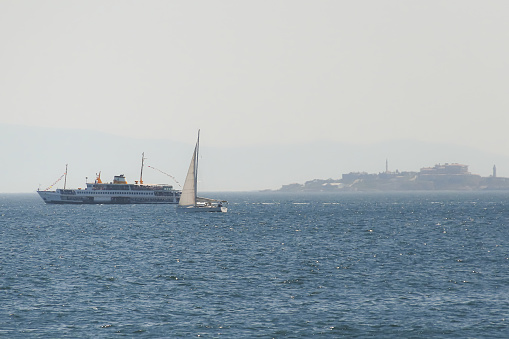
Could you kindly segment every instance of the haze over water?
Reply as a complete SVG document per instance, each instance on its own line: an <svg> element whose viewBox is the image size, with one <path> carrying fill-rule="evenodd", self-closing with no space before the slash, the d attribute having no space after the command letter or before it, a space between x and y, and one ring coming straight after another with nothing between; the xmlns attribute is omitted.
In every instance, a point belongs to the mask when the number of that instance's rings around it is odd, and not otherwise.
<svg viewBox="0 0 509 339"><path fill-rule="evenodd" d="M506 338L508 333L509 300L508 245L509 199L505 193L430 193L355 194L308 194L304 195L224 193L216 195L230 200L229 213L195 215L175 214L175 206L126 205L46 205L34 194L20 195L0 194L0 336L11 338L42 337L110 337L114 336L161 337L321 337L436 338L467 337Z"/></svg>
<svg viewBox="0 0 509 339"><path fill-rule="evenodd" d="M213 1L104 1L18 0L0 2L0 152L4 164L0 176L9 179L0 184L1 193L32 192L40 186L46 187L61 175L66 164L70 164L70 187L83 187L85 178L93 178L100 170L107 179L124 172L129 181L138 180L140 154L144 151L151 165L183 180L198 128L203 131L203 157L207 146L215 149L203 163L201 175L211 173L200 187L207 190L236 191L276 189L285 184L315 179L337 178L343 173L359 171L381 172L388 157L392 170L411 171L445 162L470 165L471 172L487 176L495 163L501 176L509 177L508 123L509 47L507 40L509 9L506 0L418 1L384 0L347 1L343 0Z"/></svg>

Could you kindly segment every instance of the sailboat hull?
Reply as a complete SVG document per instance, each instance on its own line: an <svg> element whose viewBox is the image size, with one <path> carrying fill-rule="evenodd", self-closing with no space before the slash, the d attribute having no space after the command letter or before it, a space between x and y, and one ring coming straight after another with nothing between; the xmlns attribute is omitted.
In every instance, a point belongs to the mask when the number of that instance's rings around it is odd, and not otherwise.
<svg viewBox="0 0 509 339"><path fill-rule="evenodd" d="M178 206L177 208L177 212L193 213L200 212L227 212L227 207L219 206L211 206L213 207L207 206L187 206L189 207L183 206Z"/></svg>

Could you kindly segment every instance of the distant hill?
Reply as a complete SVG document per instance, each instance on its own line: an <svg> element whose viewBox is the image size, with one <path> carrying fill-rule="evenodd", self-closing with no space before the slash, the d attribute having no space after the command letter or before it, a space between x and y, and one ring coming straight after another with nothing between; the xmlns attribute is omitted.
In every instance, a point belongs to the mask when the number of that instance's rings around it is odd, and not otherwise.
<svg viewBox="0 0 509 339"><path fill-rule="evenodd" d="M364 172L347 173L342 175L342 179L315 179L301 184L295 183L282 186L278 191L287 192L323 192L346 191L395 191L452 190L470 191L475 190L509 190L509 178L497 177L498 176L482 177L479 175L468 172L468 166L457 164L438 164L433 167L424 168L417 172L413 171L401 172L384 172L376 174L371 174Z"/></svg>

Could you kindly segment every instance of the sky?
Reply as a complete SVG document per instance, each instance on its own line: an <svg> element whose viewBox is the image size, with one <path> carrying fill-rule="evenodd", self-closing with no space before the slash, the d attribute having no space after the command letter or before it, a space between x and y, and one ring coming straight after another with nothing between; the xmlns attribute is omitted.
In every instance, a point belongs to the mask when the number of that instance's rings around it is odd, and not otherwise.
<svg viewBox="0 0 509 339"><path fill-rule="evenodd" d="M48 1L0 0L0 123L7 129L11 126L44 129L58 135L59 131L83 131L142 141L163 140L157 144L192 148L198 128L202 130L208 146L227 154L227 150L296 147L309 144L319 148L334 144L362 146L394 142L427 143L466 148L500 157L509 157L507 125L509 121L509 1L454 1L182 1ZM3 139L2 150L10 149L8 161L29 165L33 159L17 145ZM261 179L248 187L264 189L267 182ZM62 158L50 158L61 166L70 156L62 153ZM40 139L28 133L22 137L37 144ZM252 161L263 162L263 153L252 152L262 157ZM12 191L13 187L0 187L0 191ZM210 189L221 188L211 180ZM247 188L234 183L228 188ZM401 160L401 167L414 165ZM287 180L304 178L302 173ZM220 164L225 159L209 159ZM337 173L340 168L331 168L330 173ZM460 158L473 163L477 160Z"/></svg>

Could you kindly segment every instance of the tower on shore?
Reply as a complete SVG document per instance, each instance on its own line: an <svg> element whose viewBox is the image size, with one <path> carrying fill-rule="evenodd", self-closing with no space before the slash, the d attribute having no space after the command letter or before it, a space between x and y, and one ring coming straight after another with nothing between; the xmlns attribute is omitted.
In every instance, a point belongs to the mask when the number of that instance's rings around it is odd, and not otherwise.
<svg viewBox="0 0 509 339"><path fill-rule="evenodd" d="M386 166L385 173L389 173L388 163L388 159L386 157Z"/></svg>
<svg viewBox="0 0 509 339"><path fill-rule="evenodd" d="M496 169L496 165L494 165L493 168L493 176L494 178L497 177Z"/></svg>

